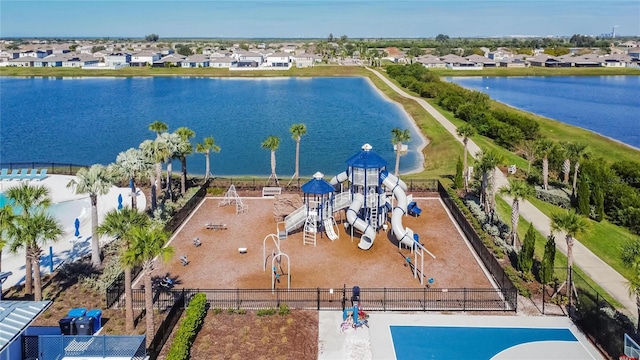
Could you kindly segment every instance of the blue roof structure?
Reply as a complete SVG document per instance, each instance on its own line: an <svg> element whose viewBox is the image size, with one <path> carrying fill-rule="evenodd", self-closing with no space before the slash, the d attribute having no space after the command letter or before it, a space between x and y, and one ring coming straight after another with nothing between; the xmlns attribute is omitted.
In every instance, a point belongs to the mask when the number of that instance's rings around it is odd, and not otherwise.
<svg viewBox="0 0 640 360"><path fill-rule="evenodd" d="M334 187L328 182L322 178L324 176L320 173L315 173L313 179L301 186L302 191L306 194L326 194L331 193L335 191Z"/></svg>
<svg viewBox="0 0 640 360"><path fill-rule="evenodd" d="M362 151L354 155L345 162L349 166L357 168L374 169L379 169L385 167L387 164L386 160L385 160L372 150L372 148L369 144L365 144Z"/></svg>

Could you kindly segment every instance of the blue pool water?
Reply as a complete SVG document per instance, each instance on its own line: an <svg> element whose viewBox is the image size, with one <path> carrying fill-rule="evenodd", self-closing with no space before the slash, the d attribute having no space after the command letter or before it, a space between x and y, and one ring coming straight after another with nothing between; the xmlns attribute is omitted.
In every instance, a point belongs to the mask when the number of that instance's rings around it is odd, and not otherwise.
<svg viewBox="0 0 640 360"><path fill-rule="evenodd" d="M211 170L214 175L270 175L270 151L261 148L262 141L271 135L280 137L280 147L277 151L277 174L282 178L293 175L295 165L295 142L288 131L293 123L306 123L307 135L302 138L300 150L300 173L305 177L319 171L330 177L346 169L345 161L367 143L393 167L395 159L391 142L391 130L396 127L410 129L412 141L408 144L410 152L401 159L401 171L410 171L422 165L417 150L422 141L419 135L410 125L410 120L400 106L387 100L364 78L322 78L228 79L180 77L128 78L30 78L0 77L0 111L2 118L0 129L0 163L40 161L50 161L88 165L97 163L108 164L114 161L119 153L156 136L147 128L155 119L167 123L171 132L185 125L197 133L192 143L202 142L204 137L213 135L222 152L211 155ZM196 153L188 157L189 173L205 174L205 155Z"/></svg>
<svg viewBox="0 0 640 360"><path fill-rule="evenodd" d="M531 342L550 341L561 341L578 342L569 329L541 328L507 328L473 327L419 326L390 326L391 333L397 360L436 359L490 359L502 351L517 345Z"/></svg>
<svg viewBox="0 0 640 360"><path fill-rule="evenodd" d="M83 199L79 199L61 202L51 204L49 208L45 211L57 219L62 227L62 228L66 230L74 227L74 222L76 218L81 218L90 214L90 201L87 197ZM3 208L7 204L12 204L12 201L6 197L3 193L0 193L0 208ZM21 214L23 209L14 206L13 210L14 214Z"/></svg>
<svg viewBox="0 0 640 360"><path fill-rule="evenodd" d="M450 77L445 79L467 88L483 92L496 100L520 109L534 113L572 125L581 127L615 139L636 147L640 148L640 124L638 120L640 112L640 76L552 76L550 77Z"/></svg>

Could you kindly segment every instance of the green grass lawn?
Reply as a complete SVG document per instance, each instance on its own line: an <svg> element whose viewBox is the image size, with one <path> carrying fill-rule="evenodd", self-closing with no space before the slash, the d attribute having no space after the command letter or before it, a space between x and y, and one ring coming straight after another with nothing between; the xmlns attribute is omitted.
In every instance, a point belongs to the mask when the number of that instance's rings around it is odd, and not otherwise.
<svg viewBox="0 0 640 360"><path fill-rule="evenodd" d="M611 296L578 267L574 265L574 269L578 275L585 279L585 281L599 293L613 306L617 308L622 308L622 304L621 304ZM511 205L499 197L496 197L497 210L501 219L506 219L510 227L511 211ZM544 253L544 249L547 239L536 230L536 240L534 257L540 261L543 257ZM518 226L518 236L523 240L530 224L530 223L520 216ZM558 250L556 253L554 266L560 268L566 268L567 264L567 257ZM561 279L566 275L566 271L557 271L555 276ZM556 242L565 240L562 239L556 238Z"/></svg>
<svg viewBox="0 0 640 360"><path fill-rule="evenodd" d="M631 279L633 275L633 271L623 266L620 258L621 254L620 249L623 244L630 239L637 237L624 228L610 223L607 220L600 222L589 220L592 228L588 234L578 236L578 240L590 250L627 279ZM532 199L531 203L548 216L556 212L565 211L564 209L537 199Z"/></svg>

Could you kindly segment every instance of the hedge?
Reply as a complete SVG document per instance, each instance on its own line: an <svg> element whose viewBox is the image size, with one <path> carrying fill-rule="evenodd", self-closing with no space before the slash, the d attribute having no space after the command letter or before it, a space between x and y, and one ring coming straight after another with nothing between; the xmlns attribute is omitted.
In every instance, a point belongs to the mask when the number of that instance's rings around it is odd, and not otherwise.
<svg viewBox="0 0 640 360"><path fill-rule="evenodd" d="M178 329L167 356L167 360L186 360L190 358L190 349L202 324L203 324L207 309L207 301L205 293L196 293L193 297L188 306L185 317L181 321Z"/></svg>

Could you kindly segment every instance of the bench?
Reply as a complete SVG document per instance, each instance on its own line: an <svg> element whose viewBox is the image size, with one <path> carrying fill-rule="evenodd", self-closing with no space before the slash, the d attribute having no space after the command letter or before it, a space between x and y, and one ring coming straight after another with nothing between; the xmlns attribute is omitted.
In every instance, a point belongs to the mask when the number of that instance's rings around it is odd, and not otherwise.
<svg viewBox="0 0 640 360"><path fill-rule="evenodd" d="M208 223L205 225L206 229L217 230L225 230L227 229L227 225L225 224L220 224Z"/></svg>
<svg viewBox="0 0 640 360"><path fill-rule="evenodd" d="M516 172L516 165L514 164L515 165L510 165L508 168L508 173L511 174L515 174Z"/></svg>
<svg viewBox="0 0 640 360"><path fill-rule="evenodd" d="M281 187L263 187L262 190L262 197L272 197L276 195L281 195L282 189Z"/></svg>

